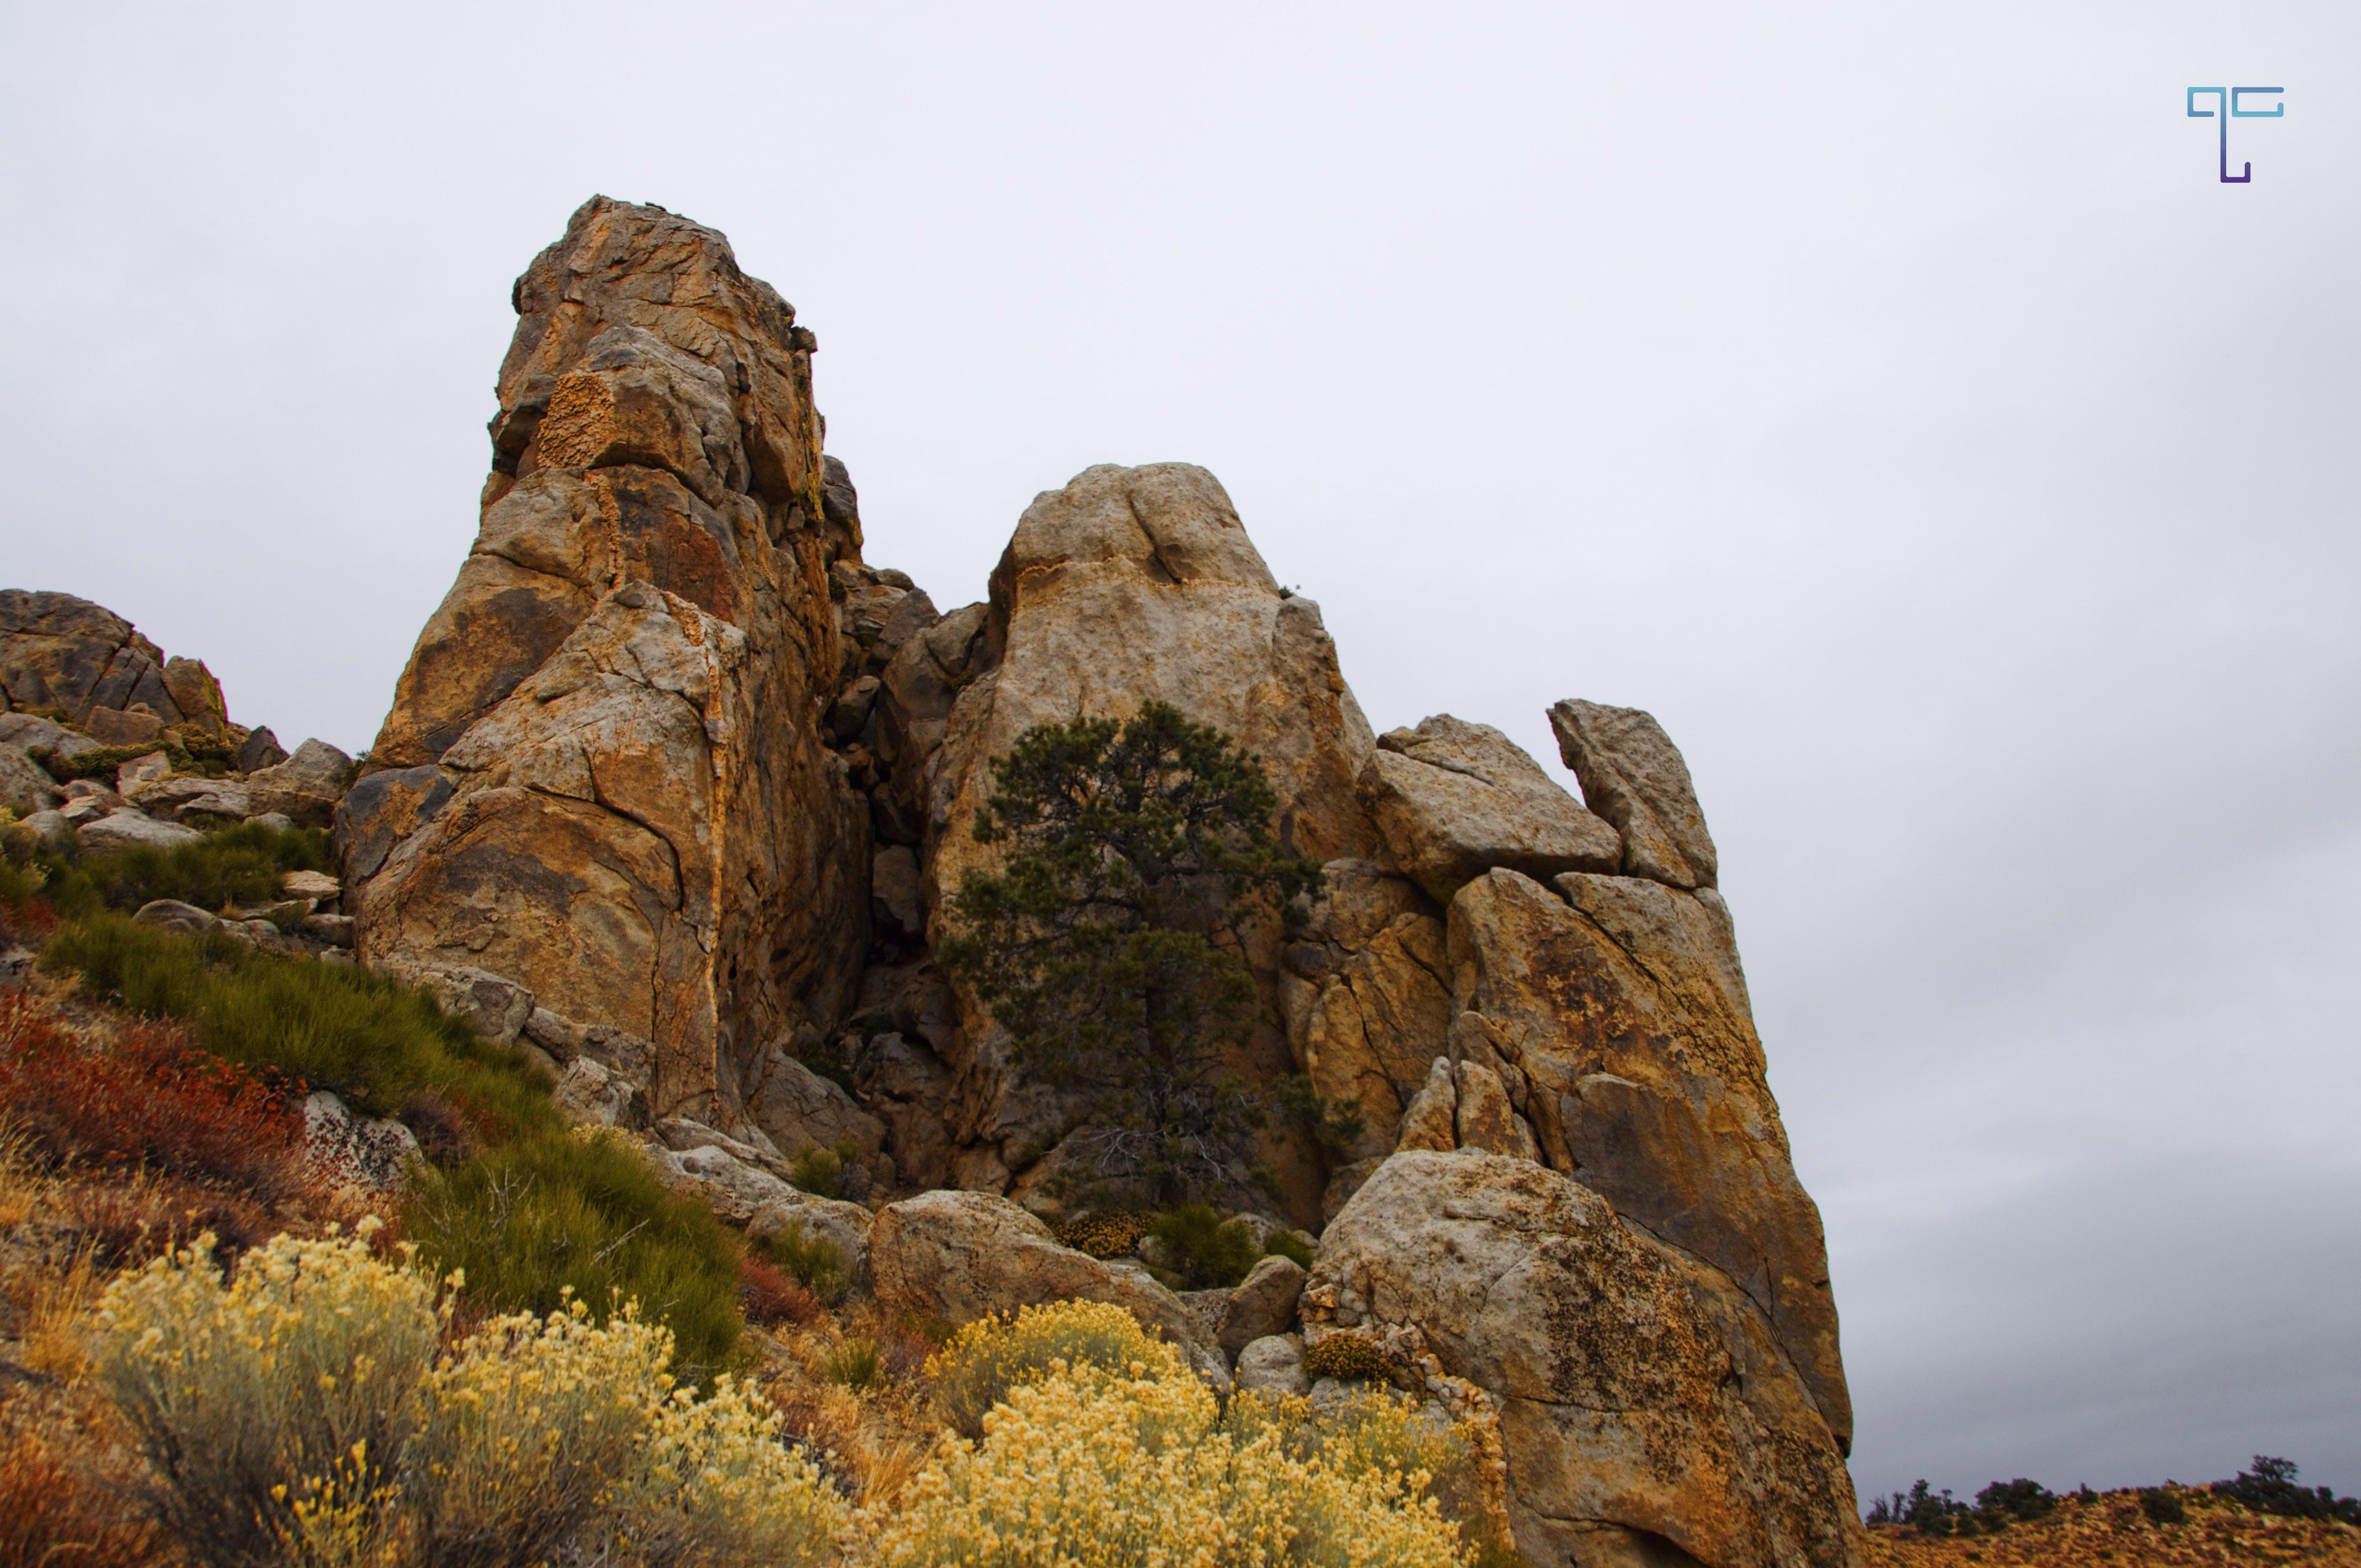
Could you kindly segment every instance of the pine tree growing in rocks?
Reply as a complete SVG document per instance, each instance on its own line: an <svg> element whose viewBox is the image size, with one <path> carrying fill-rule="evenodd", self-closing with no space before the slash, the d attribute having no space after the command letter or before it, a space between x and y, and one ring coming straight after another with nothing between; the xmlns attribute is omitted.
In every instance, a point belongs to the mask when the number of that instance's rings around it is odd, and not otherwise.
<svg viewBox="0 0 2361 1568"><path fill-rule="evenodd" d="M1087 1120L1070 1140L1077 1184L1097 1197L1122 1195L1162 1205L1235 1191L1251 1179L1254 1136L1267 1112L1261 1098L1226 1070L1225 1057L1246 1041L1259 1002L1239 935L1247 918L1276 907L1284 917L1321 883L1318 864L1288 851L1270 830L1276 796L1260 763L1219 731L1153 702L1127 722L1085 718L1028 729L994 769L994 790L973 829L978 841L1008 846L999 872L968 872L953 904L963 928L942 956L1009 1033L1015 1064L1032 1080L1075 1094Z"/></svg>

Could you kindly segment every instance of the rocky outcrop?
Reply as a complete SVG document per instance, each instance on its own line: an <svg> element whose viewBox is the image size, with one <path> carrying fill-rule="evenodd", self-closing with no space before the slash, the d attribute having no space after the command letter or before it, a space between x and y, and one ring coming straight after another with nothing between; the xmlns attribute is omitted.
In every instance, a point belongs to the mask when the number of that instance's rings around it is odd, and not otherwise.
<svg viewBox="0 0 2361 1568"><path fill-rule="evenodd" d="M214 737L232 734L218 683L200 661L168 657L127 621L97 605L64 593L0 589L0 710L48 709L62 716L62 722L105 745L137 744L154 740L167 728L187 726Z"/></svg>
<svg viewBox="0 0 2361 1568"><path fill-rule="evenodd" d="M867 815L821 731L841 663L829 566L858 558L858 520L829 498L809 381L813 338L770 287L741 273L722 236L663 211L594 198L516 284L519 326L500 378L493 462L476 543L412 656L363 780L346 801L336 824L364 962L401 973L471 966L512 979L578 1028L609 1027L653 1043L644 1095L653 1113L760 1128L768 1079L837 1024L852 1001L867 939Z"/></svg>
<svg viewBox="0 0 2361 1568"><path fill-rule="evenodd" d="M1521 1550L1536 1564L1689 1563L1712 1568L1848 1568L1860 1561L1851 1486L1839 1452L1765 1315L1722 1273L1619 1218L1610 1204L1573 1179L1527 1160L1488 1154L1410 1151L1389 1158L1329 1226L1302 1302L1312 1338L1347 1328L1373 1335L1400 1359L1430 1354L1447 1376L1463 1377L1499 1399L1513 1526Z"/></svg>
<svg viewBox="0 0 2361 1568"><path fill-rule="evenodd" d="M1766 1314L1840 1446L1849 1446L1851 1424L1819 1215L1794 1174L1748 1005L1726 907L1710 889L1689 894L1644 879L1567 873L1551 889L1511 871L1495 870L1466 885L1451 904L1449 940L1455 1014L1450 1038L1460 1059L1497 1074L1543 1161L1595 1190L1625 1217L1727 1273Z"/></svg>
<svg viewBox="0 0 2361 1568"><path fill-rule="evenodd" d="M1464 1377L1502 1401L1521 1538L1535 1563L1850 1564L1849 1411L1819 1221L1789 1161L1703 816L1682 757L1649 714L1570 699L1550 715L1579 798L1494 728L1442 714L1377 738L1346 687L1316 606L1276 585L1217 480L1189 464L1094 467L1032 501L978 603L945 613L906 576L864 563L851 476L820 453L807 332L715 234L662 211L596 199L520 280L478 539L405 669L377 745L348 788L341 758L230 729L244 776L214 785L128 769L39 819L89 833L126 811L151 825L269 809L316 821L333 802L343 897L364 962L421 981L486 1036L537 1053L569 1118L638 1133L668 1181L759 1230L796 1224L863 1256L883 1306L956 1321L1064 1296L1118 1301L1189 1351L1208 1377L1300 1388L1305 1332L1373 1332L1431 1395ZM1269 1258L1238 1288L1175 1296L1142 1268L1060 1247L1045 1226L1077 1108L1012 1074L992 1020L935 963L960 880L998 852L972 836L996 762L1038 724L1131 715L1154 699L1226 733L1268 769L1281 841L1326 868L1300 927L1268 919L1242 939L1265 1006L1259 1029L1230 1066L1261 1086L1297 1070L1358 1126L1324 1147L1275 1124L1264 1152L1291 1222L1333 1218L1310 1282ZM171 663L115 628L59 611L81 642L0 641L8 700L19 666L126 734L170 717L132 691ZM784 1161L815 1146L846 1153L848 1190L940 1189L868 1211L796 1192ZM0 742L25 739L51 718L0 712Z"/></svg>

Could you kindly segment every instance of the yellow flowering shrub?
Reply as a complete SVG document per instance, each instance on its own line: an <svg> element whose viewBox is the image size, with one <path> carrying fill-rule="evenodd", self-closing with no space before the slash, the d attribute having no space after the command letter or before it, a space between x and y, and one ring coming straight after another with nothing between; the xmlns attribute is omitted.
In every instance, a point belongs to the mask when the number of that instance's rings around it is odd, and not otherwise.
<svg viewBox="0 0 2361 1568"><path fill-rule="evenodd" d="M954 1429L972 1440L982 1436L984 1416L1016 1387L1060 1372L1079 1379L1097 1371L1124 1375L1136 1367L1162 1376L1181 1371L1178 1350L1149 1336L1126 1309L1111 1303L1075 1300L1024 1307L1011 1319L983 1318L965 1325L925 1365L925 1375L933 1385L937 1404Z"/></svg>
<svg viewBox="0 0 2361 1568"><path fill-rule="evenodd" d="M1466 1540L1509 1550L1505 1468L1495 1416L1450 1420L1409 1396L1380 1387L1363 1387L1318 1404L1301 1396L1241 1398L1232 1401L1224 1421L1240 1442L1251 1442L1268 1432L1292 1458L1317 1460L1343 1472L1428 1476L1426 1487L1447 1517L1460 1522Z"/></svg>
<svg viewBox="0 0 2361 1568"><path fill-rule="evenodd" d="M214 1267L209 1240L117 1282L101 1303L98 1369L159 1475L159 1512L191 1558L207 1568L298 1563L323 1568L484 1568L523 1563L815 1565L827 1556L847 1509L810 1462L779 1441L775 1412L726 1376L703 1401L672 1383L670 1330L640 1321L630 1304L598 1324L577 1299L557 1313L495 1318L449 1353L437 1354L450 1299L417 1270L372 1258L364 1239L302 1242L282 1236L247 1255L231 1283Z"/></svg>
<svg viewBox="0 0 2361 1568"><path fill-rule="evenodd" d="M383 1486L386 1468L417 1429L417 1387L433 1365L446 1311L431 1279L370 1260L365 1240L278 1238L244 1255L233 1283L224 1284L208 1234L195 1247L180 1250L115 1281L101 1298L93 1364L100 1385L123 1412L159 1483L151 1501L162 1521L204 1563L258 1563L273 1560L303 1479L345 1474L362 1493Z"/></svg>
<svg viewBox="0 0 2361 1568"><path fill-rule="evenodd" d="M1169 1347L1148 1343L1155 1357L1078 1376L1062 1367L1013 1387L983 1420L981 1442L950 1444L892 1504L860 1515L861 1562L883 1568L1251 1568L1300 1563L1325 1568L1455 1568L1463 1562L1456 1527L1426 1495L1424 1473L1360 1467L1292 1452L1278 1424L1246 1434L1226 1428L1214 1398ZM1095 1304L1064 1303L1037 1310L1029 1332L1045 1335L1060 1317ZM990 1332L1015 1335L1013 1323Z"/></svg>

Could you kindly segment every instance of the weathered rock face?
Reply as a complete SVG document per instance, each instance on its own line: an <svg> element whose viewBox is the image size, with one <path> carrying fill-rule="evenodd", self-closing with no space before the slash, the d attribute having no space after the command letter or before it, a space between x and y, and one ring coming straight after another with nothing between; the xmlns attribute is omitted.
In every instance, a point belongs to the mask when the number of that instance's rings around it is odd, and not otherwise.
<svg viewBox="0 0 2361 1568"><path fill-rule="evenodd" d="M1794 1174L1747 1004L1726 909L1710 889L1691 894L1649 880L1567 873L1554 891L1513 872L1497 869L1466 886L1449 911L1455 1051L1498 1073L1545 1162L1593 1189L1621 1214L1724 1271L1758 1304L1776 1332L1841 1448L1849 1445L1851 1423L1818 1213Z"/></svg>
<svg viewBox="0 0 2361 1568"><path fill-rule="evenodd" d="M1312 1336L1349 1327L1433 1355L1447 1375L1465 1378L1499 1398L1513 1528L1525 1555L1546 1568L1598 1563L1692 1563L1712 1568L1845 1568L1859 1562L1853 1497L1842 1457L1762 1310L1719 1271L1619 1219L1610 1204L1573 1179L1523 1159L1477 1153L1406 1152L1386 1160L1327 1229L1302 1306Z"/></svg>
<svg viewBox="0 0 2361 1568"><path fill-rule="evenodd" d="M741 273L722 236L664 212L594 198L517 283L518 330L502 370L481 530L453 588L420 638L363 779L337 816L363 961L397 971L475 967L513 979L577 1025L610 1027L654 1042L649 1106L734 1125L763 1102L765 1074L839 1018L851 1001L867 938L867 815L818 729L840 664L828 567L858 553L858 521L829 502L808 376L813 339L771 288Z"/></svg>
<svg viewBox="0 0 2361 1568"><path fill-rule="evenodd" d="M1521 1539L1536 1563L1850 1564L1852 1503L1841 1464L1850 1424L1818 1218L1789 1163L1704 819L1680 754L1648 714L1569 700L1551 714L1579 800L1498 730L1445 715L1376 738L1346 689L1316 606L1278 588L1213 477L1189 465L1092 468L1027 508L981 603L944 614L904 575L863 565L851 477L819 452L806 332L708 229L599 199L521 280L478 540L406 669L377 747L335 813L345 894L365 962L425 978L495 1037L523 1039L558 1063L569 1115L658 1131L667 1176L741 1220L811 1206L783 1184L781 1157L813 1145L849 1148L862 1178L939 1190L885 1206L860 1239L883 1302L953 1319L1069 1295L1121 1301L1224 1378L1225 1348L1276 1387L1301 1382L1291 1266L1268 1259L1245 1288L1183 1301L1140 1269L1061 1248L1026 1205L1049 1210L1073 1107L1012 1077L989 1017L958 995L932 959L962 874L991 863L971 832L997 761L1033 726L1169 703L1260 757L1276 789L1282 841L1325 864L1327 884L1301 929L1247 933L1266 1016L1235 1069L1258 1084L1297 1069L1362 1125L1349 1146L1322 1152L1276 1133L1266 1152L1296 1223L1334 1216L1302 1301L1307 1332L1377 1327L1504 1399ZM310 812L343 781L313 749L250 764L246 795ZM97 655L18 657L71 686ZM103 822L115 803L84 796L60 813Z"/></svg>
<svg viewBox="0 0 2361 1568"><path fill-rule="evenodd" d="M136 729L150 740L165 727L186 724L216 736L229 733L220 686L200 661L170 658L126 620L97 605L64 593L0 589L0 709L51 708L66 713L68 724L94 735L112 725L127 736ZM129 739L103 741L107 744L137 743ZM153 721L153 729L137 722L143 718Z"/></svg>
<svg viewBox="0 0 2361 1568"><path fill-rule="evenodd" d="M1469 880L1496 866L1543 878L1566 871L1618 870L1621 847L1615 829L1583 807L1499 730L1443 715L1384 735L1359 784L1400 869L1437 900L1446 901Z"/></svg>
<svg viewBox="0 0 2361 1568"><path fill-rule="evenodd" d="M1621 871L1683 888L1710 888L1717 880L1718 859L1683 758L1653 716L1643 711L1569 699L1553 705L1549 714L1565 764L1578 775L1587 802L1617 828L1622 840ZM1565 869L1618 870L1612 865Z"/></svg>
<svg viewBox="0 0 2361 1568"><path fill-rule="evenodd" d="M1374 749L1375 740L1343 680L1315 604L1280 592L1213 476L1188 464L1093 468L1032 502L994 574L991 601L981 615L959 611L906 644L884 679L884 696L910 809L924 811L926 899L938 928L965 871L989 863L971 828L992 786L991 767L1028 728L1086 714L1121 718L1157 699L1220 729L1263 760L1278 795L1277 831L1296 851L1327 861L1384 852L1353 787ZM967 1184L1038 1194L1027 1168L1055 1168L1054 1148L1072 1119L1051 1097L1020 1091L1007 1080L985 1019L969 1014L958 1048L952 1132L955 1174ZM1293 1068L1278 1009L1278 925L1250 939L1248 956L1271 999L1270 1021L1239 1069L1265 1082ZM1317 1215L1320 1175L1292 1141L1279 1140L1268 1151L1301 1216Z"/></svg>

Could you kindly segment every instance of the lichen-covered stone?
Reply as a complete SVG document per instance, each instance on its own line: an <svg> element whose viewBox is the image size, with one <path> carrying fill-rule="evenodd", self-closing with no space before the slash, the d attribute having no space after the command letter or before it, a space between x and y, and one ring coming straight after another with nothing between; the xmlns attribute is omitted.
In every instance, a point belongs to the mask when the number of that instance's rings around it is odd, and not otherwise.
<svg viewBox="0 0 2361 1568"><path fill-rule="evenodd" d="M1719 1271L1620 1221L1610 1204L1571 1179L1526 1160L1473 1152L1413 1151L1388 1159L1328 1228L1302 1301L1312 1332L1345 1326L1394 1344L1422 1346L1446 1376L1465 1378L1499 1399L1512 1522L1521 1548L1534 1563L1586 1563L1586 1544L1603 1527L1676 1550L1707 1568L1851 1568L1859 1563L1858 1525L1844 1459L1762 1310Z"/></svg>
<svg viewBox="0 0 2361 1568"><path fill-rule="evenodd" d="M500 375L493 467L476 544L418 644L337 836L366 963L483 968L561 1002L566 1017L655 1042L646 1091L652 1109L736 1125L774 1054L803 1028L829 1025L851 1003L867 937L868 817L818 727L839 663L827 565L858 550L857 524L828 510L809 376L810 338L774 291L741 272L721 236L663 211L594 198L517 283L518 329Z"/></svg>

